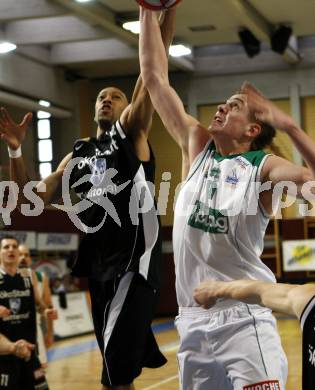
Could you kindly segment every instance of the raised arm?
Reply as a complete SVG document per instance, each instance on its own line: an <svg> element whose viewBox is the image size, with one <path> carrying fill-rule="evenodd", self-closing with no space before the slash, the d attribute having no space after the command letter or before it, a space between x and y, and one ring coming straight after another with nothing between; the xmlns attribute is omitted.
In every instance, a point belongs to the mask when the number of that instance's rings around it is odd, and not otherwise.
<svg viewBox="0 0 315 390"><path fill-rule="evenodd" d="M30 203L23 193L23 190L25 186L30 180L20 148L22 144L29 126L32 120L32 113L27 113L24 117L21 123L17 124L13 120L6 109L2 107L0 113L0 130L1 138L8 144L10 159L10 179L16 183L19 187L18 206L24 203ZM61 194L62 175L67 162L69 162L71 158L71 154L68 154L63 160L56 171L46 178L35 188L35 192L43 201L45 205L49 204L60 198ZM45 184L46 191L42 191L43 187L43 184Z"/></svg>
<svg viewBox="0 0 315 390"><path fill-rule="evenodd" d="M140 75L137 81L130 104L123 113L120 119L125 130L134 140L134 145L137 155L142 160L148 160L150 155L147 142L148 134L152 124L152 117L154 110L149 94L143 83L141 75ZM160 15L161 23L160 29L162 37L165 52L167 53L173 38L174 33L175 17L174 12L169 12Z"/></svg>
<svg viewBox="0 0 315 390"><path fill-rule="evenodd" d="M149 94L143 83L141 75L138 78L133 94L131 103L122 116L123 125L126 130L134 130L138 133L139 129L148 132L151 125L152 117L154 110ZM166 55L173 39L175 26L175 14L172 9L170 12L165 12L160 15L161 24L160 29L164 51Z"/></svg>
<svg viewBox="0 0 315 390"><path fill-rule="evenodd" d="M174 89L170 86L168 76L168 59L164 47L156 13L140 7L140 17L141 27L139 48L140 46L140 60L141 74L144 84L148 90L154 107L160 116L165 126L171 135L182 149L184 155L188 157L190 164L209 139L209 133L201 126L197 120L186 113L182 102ZM167 12L175 13L175 8Z"/></svg>
<svg viewBox="0 0 315 390"><path fill-rule="evenodd" d="M296 285L277 283L264 282L251 280L239 280L228 282L209 280L201 283L194 291L194 298L196 302L205 308L209 308L215 304L216 299L221 298L233 299L245 302L251 304L258 304L272 309L272 310L294 315L299 319L305 306L315 294L315 285Z"/></svg>
<svg viewBox="0 0 315 390"><path fill-rule="evenodd" d="M241 92L247 94L249 107L255 114L256 118L288 134L293 143L307 164L307 168L305 167L296 165L280 157L276 156L269 157L264 165L262 172L265 181L270 180L274 185L281 181L293 181L297 186L298 196L302 196L300 191L303 184L308 181L315 180L315 143L295 122L291 117L280 109L272 102L266 98L256 89L247 82L242 87Z"/></svg>

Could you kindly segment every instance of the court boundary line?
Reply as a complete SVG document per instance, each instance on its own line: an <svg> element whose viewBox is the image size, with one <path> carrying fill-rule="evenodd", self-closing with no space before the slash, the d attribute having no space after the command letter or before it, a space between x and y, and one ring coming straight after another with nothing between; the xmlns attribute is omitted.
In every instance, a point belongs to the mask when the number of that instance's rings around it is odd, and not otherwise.
<svg viewBox="0 0 315 390"><path fill-rule="evenodd" d="M178 375L178 374L171 377L164 379L164 380L149 386L144 388L143 390L149 390L159 387L159 386L172 381L176 379L178 379Z"/></svg>

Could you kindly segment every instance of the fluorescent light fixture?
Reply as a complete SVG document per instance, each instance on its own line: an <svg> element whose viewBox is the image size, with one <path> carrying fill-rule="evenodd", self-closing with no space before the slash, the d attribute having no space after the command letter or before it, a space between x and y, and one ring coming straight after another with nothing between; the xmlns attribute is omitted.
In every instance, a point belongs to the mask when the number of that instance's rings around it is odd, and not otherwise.
<svg viewBox="0 0 315 390"><path fill-rule="evenodd" d="M39 104L45 107L50 107L51 103L45 100L39 100Z"/></svg>
<svg viewBox="0 0 315 390"><path fill-rule="evenodd" d="M76 2L82 3L86 3L92 1L90 0L76 0Z"/></svg>
<svg viewBox="0 0 315 390"><path fill-rule="evenodd" d="M4 54L9 52L15 50L17 46L15 44L8 42L0 42L0 54Z"/></svg>
<svg viewBox="0 0 315 390"><path fill-rule="evenodd" d="M51 162L52 160L53 155L52 148L52 143L51 139L43 139L45 140L40 140L38 143L38 150L39 158L39 162Z"/></svg>
<svg viewBox="0 0 315 390"><path fill-rule="evenodd" d="M176 44L178 45L171 45L169 49L169 54L174 57L178 57L188 55L192 53L192 50L188 47L184 45L180 44Z"/></svg>
<svg viewBox="0 0 315 390"><path fill-rule="evenodd" d="M38 137L40 139L49 139L51 136L50 125L50 121L51 120L45 119L38 121L37 125Z"/></svg>
<svg viewBox="0 0 315 390"><path fill-rule="evenodd" d="M45 111L37 111L37 118L40 119L49 119L51 116L51 114Z"/></svg>
<svg viewBox="0 0 315 390"><path fill-rule="evenodd" d="M123 23L122 27L126 30L130 31L135 34L139 34L140 32L140 22L138 21L131 21Z"/></svg>
<svg viewBox="0 0 315 390"><path fill-rule="evenodd" d="M46 178L48 176L52 173L52 165L49 161L48 163L40 163L39 166L40 175L42 179Z"/></svg>

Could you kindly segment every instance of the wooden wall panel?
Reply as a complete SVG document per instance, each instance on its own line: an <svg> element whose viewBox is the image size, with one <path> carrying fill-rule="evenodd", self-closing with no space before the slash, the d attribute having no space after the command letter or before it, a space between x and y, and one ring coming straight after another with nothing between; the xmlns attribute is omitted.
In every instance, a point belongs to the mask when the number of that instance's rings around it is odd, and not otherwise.
<svg viewBox="0 0 315 390"><path fill-rule="evenodd" d="M181 166L182 162L181 151L173 139L164 128L163 124L158 115L155 115L153 121L152 129L150 133L149 140L155 155L156 161L156 173L155 177L156 199L158 203L163 204L165 199L165 194L167 197L167 202L165 211L160 207L162 225L169 226L173 225L173 212L176 188L181 183ZM170 189L168 195L167 192L160 190L160 186L163 181L162 177L165 172L171 172Z"/></svg>

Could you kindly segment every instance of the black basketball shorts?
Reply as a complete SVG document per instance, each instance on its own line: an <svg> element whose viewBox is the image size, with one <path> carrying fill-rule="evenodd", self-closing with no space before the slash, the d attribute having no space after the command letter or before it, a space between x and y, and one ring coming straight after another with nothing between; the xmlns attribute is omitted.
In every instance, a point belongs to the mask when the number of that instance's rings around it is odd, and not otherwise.
<svg viewBox="0 0 315 390"><path fill-rule="evenodd" d="M38 358L34 355L33 355L30 361L26 362L24 360L17 358L4 359L0 359L0 390L48 390L49 388L46 380L44 371L42 370L41 365Z"/></svg>
<svg viewBox="0 0 315 390"><path fill-rule="evenodd" d="M92 314L96 336L103 358L102 384L106 386L129 385L141 372L143 367L157 368L165 364L166 360L160 351L153 334L151 327L157 300L157 293L140 274L129 272L121 277L108 281L100 281L93 279L89 279L89 287L92 305Z"/></svg>

